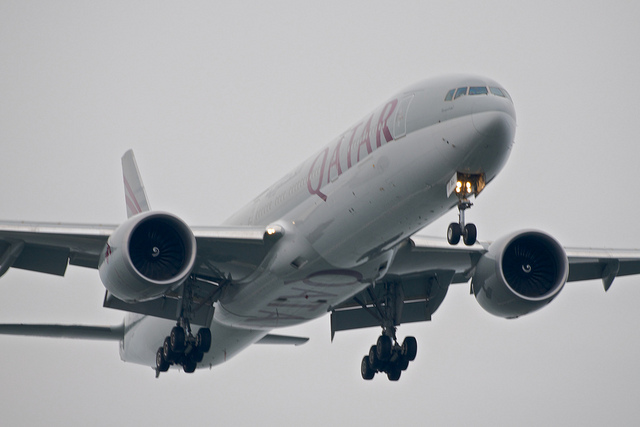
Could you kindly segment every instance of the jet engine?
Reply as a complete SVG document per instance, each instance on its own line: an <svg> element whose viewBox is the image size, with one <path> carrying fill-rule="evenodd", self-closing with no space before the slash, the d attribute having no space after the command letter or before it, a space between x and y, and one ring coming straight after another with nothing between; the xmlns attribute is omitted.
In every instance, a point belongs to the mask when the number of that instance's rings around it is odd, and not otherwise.
<svg viewBox="0 0 640 427"><path fill-rule="evenodd" d="M568 259L562 246L552 237L544 233L536 231L520 231L499 239L490 245L488 251L479 259L472 281L473 290L479 304L487 311L499 317L514 318L538 310L553 300L563 287L568 277L569 268Z"/></svg>
<svg viewBox="0 0 640 427"><path fill-rule="evenodd" d="M150 211L133 216L117 228L110 237L100 256L99 269L100 278L108 291L116 297L128 303L146 301L160 297L168 291L179 287L188 277L195 263L196 249L195 237L189 227L180 219L168 213Z"/></svg>

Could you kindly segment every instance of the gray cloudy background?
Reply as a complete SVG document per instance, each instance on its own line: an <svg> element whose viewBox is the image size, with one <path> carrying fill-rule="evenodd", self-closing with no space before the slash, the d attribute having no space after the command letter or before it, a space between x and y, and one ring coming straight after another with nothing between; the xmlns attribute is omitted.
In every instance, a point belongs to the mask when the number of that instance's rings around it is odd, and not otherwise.
<svg viewBox="0 0 640 427"><path fill-rule="evenodd" d="M0 220L118 223L126 218L119 157L133 147L153 208L172 211L193 225L216 225L396 91L420 79L454 71L491 76L507 88L514 100L518 116L516 144L507 167L480 197L468 217L479 226L479 239L491 240L516 229L535 228L549 232L567 246L640 248L638 159L640 3L628 1L455 1L191 2L126 1L92 2L0 1ZM311 337L302 348L254 346L222 366L190 375L174 371L156 380L151 369L120 362L117 343L0 337L0 415L3 425L173 425L184 422L207 425L464 425L633 425L640 417L640 278L617 279L606 295L599 281L570 284L548 308L513 322L493 317L479 307L465 285L453 286L432 322L402 326L398 334L418 337L418 357L397 384L377 376L371 383L360 380L359 361L379 334L378 328L339 333L331 345L328 317L283 332ZM104 290L95 271L70 267L65 278L11 270L0 280L0 322L118 324L123 313L101 308ZM454 211L421 233L443 237Z"/></svg>

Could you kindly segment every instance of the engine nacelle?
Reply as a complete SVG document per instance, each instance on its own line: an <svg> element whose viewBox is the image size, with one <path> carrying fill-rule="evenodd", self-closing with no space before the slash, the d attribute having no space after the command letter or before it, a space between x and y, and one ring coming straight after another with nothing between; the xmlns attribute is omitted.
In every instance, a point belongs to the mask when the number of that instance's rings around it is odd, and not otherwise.
<svg viewBox="0 0 640 427"><path fill-rule="evenodd" d="M99 269L100 278L108 291L116 297L126 302L140 302L160 297L168 291L181 285L187 278L194 266L196 254L196 243L194 235L188 226L176 216L164 212L150 211L133 216L117 228L110 237L100 256Z"/></svg>
<svg viewBox="0 0 640 427"><path fill-rule="evenodd" d="M568 259L563 248L553 237L538 231L520 231L499 239L490 245L488 250L478 262L472 281L474 293L479 304L487 311L499 317L514 318L538 310L554 299L563 287L568 277L569 268Z"/></svg>

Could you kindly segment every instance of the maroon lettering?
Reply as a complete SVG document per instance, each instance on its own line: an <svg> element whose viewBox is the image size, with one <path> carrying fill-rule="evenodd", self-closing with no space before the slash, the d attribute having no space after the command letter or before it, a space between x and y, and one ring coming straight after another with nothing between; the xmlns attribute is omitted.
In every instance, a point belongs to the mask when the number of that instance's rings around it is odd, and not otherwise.
<svg viewBox="0 0 640 427"><path fill-rule="evenodd" d="M331 179L331 173L332 167L335 167L337 175L339 177L342 173L339 156L340 154L340 150L341 144L345 136L342 136L338 142L330 158L331 159L327 169L327 184Z"/></svg>
<svg viewBox="0 0 640 427"><path fill-rule="evenodd" d="M365 145L367 151L367 155L372 153L372 148L370 142L370 127L373 116L372 114L364 127L360 142L358 145L357 157L357 161L360 162L360 150L363 145Z"/></svg>
<svg viewBox="0 0 640 427"><path fill-rule="evenodd" d="M354 139L356 132L358 128L363 123L360 123L354 127L352 135L350 139L347 154L347 169L350 169L352 166L352 160L351 162L352 154L352 148L354 143Z"/></svg>
<svg viewBox="0 0 640 427"><path fill-rule="evenodd" d="M388 124L388 120L394 111L397 105L398 101L396 98L385 105L380 115L376 129L376 144L378 148L381 147L381 142L380 133L382 132L387 143L391 141L393 138L389 129ZM389 107L389 110L385 117L385 112Z"/></svg>
<svg viewBox="0 0 640 427"><path fill-rule="evenodd" d="M320 191L323 181L323 177L329 148L327 147L318 155L312 164L309 171L308 178L307 182L308 190L311 194L315 194L322 198L325 202L327 198L325 194ZM319 171L319 175L316 188L313 187L312 183L316 162L317 164L319 158L322 158L322 163Z"/></svg>

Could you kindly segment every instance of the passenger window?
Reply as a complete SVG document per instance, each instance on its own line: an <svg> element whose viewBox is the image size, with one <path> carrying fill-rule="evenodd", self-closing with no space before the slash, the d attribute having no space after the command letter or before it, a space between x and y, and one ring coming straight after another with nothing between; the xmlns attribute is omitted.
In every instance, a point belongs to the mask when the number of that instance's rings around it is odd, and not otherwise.
<svg viewBox="0 0 640 427"><path fill-rule="evenodd" d="M455 94L455 89L452 89L446 94L445 101L451 101L453 98L454 92Z"/></svg>
<svg viewBox="0 0 640 427"><path fill-rule="evenodd" d="M458 88L455 94L454 100L462 96L466 95L467 91L467 87L460 87L462 88Z"/></svg>
<svg viewBox="0 0 640 427"><path fill-rule="evenodd" d="M506 97L506 96L500 88L496 87L490 87L491 94L502 97Z"/></svg>
<svg viewBox="0 0 640 427"><path fill-rule="evenodd" d="M469 95L482 95L482 94L486 95L489 93L488 92L487 88L483 86L484 87L470 87L469 90Z"/></svg>

